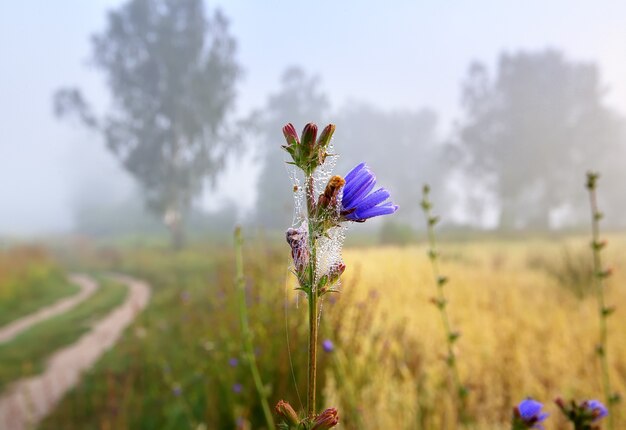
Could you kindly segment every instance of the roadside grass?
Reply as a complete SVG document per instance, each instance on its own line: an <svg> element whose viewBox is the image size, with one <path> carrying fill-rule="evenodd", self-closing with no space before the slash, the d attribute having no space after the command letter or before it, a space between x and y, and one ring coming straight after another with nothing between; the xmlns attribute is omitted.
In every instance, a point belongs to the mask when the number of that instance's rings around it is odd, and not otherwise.
<svg viewBox="0 0 626 430"><path fill-rule="evenodd" d="M92 324L111 310L122 303L128 292L127 287L121 284L106 279L100 281L100 288L87 300L71 310L63 314L41 322L22 333L12 340L0 346L0 390L4 389L9 383L23 377L39 373L43 370L47 358L57 350L72 343L89 330Z"/></svg>
<svg viewBox="0 0 626 430"><path fill-rule="evenodd" d="M233 252L227 247L187 249L176 254L164 249L119 250L118 265L110 268L149 281L153 291L151 302L112 350L106 353L93 369L85 374L81 382L40 425L40 429L97 429L104 428L125 429L197 429L203 423L210 429L234 429L243 419L253 428L262 428L263 417L260 402L249 376L249 369L242 361L240 329L236 311ZM283 312L286 268L283 249L263 244L247 244L245 258L246 288L257 359L262 370L264 381L270 382L270 403L274 404L283 397L296 399L285 340L285 316ZM306 326L299 323L305 319L293 316L287 327L290 333L293 359L300 362L306 358L306 348L300 348ZM300 387L305 387L306 370L298 366L294 375ZM101 265L103 260L95 257L94 264Z"/></svg>
<svg viewBox="0 0 626 430"><path fill-rule="evenodd" d="M69 282L64 274L43 249L35 247L17 247L4 251L0 251L0 327L49 305L65 297L75 294L79 291L79 287Z"/></svg>

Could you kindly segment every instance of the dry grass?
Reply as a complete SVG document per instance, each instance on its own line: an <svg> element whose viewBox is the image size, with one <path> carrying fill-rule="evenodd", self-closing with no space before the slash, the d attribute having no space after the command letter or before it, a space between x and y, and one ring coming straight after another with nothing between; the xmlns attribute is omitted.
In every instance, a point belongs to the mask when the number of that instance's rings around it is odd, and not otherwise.
<svg viewBox="0 0 626 430"><path fill-rule="evenodd" d="M602 399L599 365L594 349L598 334L598 317L594 295L581 301L567 290L559 287L549 274L528 267L528 257L540 251L546 258L559 258L563 244L537 240L522 242L498 242L475 244L442 244L442 272L452 279L446 287L453 325L464 333L458 343L459 365L462 377L471 388L469 411L475 419L474 429L506 429L512 405L529 395L545 403L552 416L546 428L566 428L552 402L555 396ZM379 429L456 428L453 399L446 380L446 367L441 357L445 352L444 336L437 309L428 301L436 293L425 247L355 249L344 252L348 266L343 296L327 315L335 329L331 335L341 347L329 372L326 390L327 402L353 415L344 420L345 428ZM626 394L626 344L622 330L626 323L626 293L624 272L618 272L608 283L608 303L617 305L617 312L610 320L609 350L614 388ZM614 236L606 259L617 266L626 267L626 239ZM626 414L617 412L616 408L616 428L626 428ZM580 246L585 240L581 238L570 240Z"/></svg>

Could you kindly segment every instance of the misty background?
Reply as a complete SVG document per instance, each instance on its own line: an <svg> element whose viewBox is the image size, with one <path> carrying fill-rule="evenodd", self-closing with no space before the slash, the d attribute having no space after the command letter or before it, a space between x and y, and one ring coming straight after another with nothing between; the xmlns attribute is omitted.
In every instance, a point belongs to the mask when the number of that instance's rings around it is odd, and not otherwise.
<svg viewBox="0 0 626 430"><path fill-rule="evenodd" d="M232 99L214 137L224 143L225 157L203 181L202 192L192 193L192 208L185 222L194 229L221 229L236 221L281 230L291 221L291 189L282 151L281 126L290 121L300 130L308 121L337 124L334 143L340 156L335 173L343 174L360 161L367 160L401 208L395 221L414 226L423 224L418 205L422 183L433 185L433 197L447 224L509 230L577 227L585 224L584 171L595 168L603 174L600 193L610 226L624 227L626 168L626 4L615 2L532 1L523 3L482 1L422 3L399 1L391 8L378 1L305 4L224 1L204 3L209 18L219 9L224 19L224 34L233 40ZM70 116L61 122L55 115L55 94L64 88L78 88L96 116L102 117L116 106L106 74L98 64L92 36L105 34L110 24L107 14L126 5L121 1L26 1L0 3L0 161L1 235L10 237L74 232L97 235L161 231L165 209L149 210L145 202L146 191L107 148L104 136Z"/></svg>

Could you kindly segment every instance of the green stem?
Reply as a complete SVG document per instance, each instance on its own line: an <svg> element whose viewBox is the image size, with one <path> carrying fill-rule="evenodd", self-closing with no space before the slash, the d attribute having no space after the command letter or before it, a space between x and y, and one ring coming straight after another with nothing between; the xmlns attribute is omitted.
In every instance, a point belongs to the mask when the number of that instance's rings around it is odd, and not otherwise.
<svg viewBox="0 0 626 430"><path fill-rule="evenodd" d="M243 240L240 227L236 227L235 234L236 283L239 299L239 316L242 333L245 360L249 364L255 386L259 395L266 423L269 430L275 430L275 425L268 401L267 391L263 384L257 364L253 348L252 335L249 324L246 301L245 290L245 282L243 266Z"/></svg>
<svg viewBox="0 0 626 430"><path fill-rule="evenodd" d="M310 253L308 269L308 278L309 285L307 290L309 307L309 346L308 379L307 414L309 419L314 419L316 412L316 389L317 355L318 323L318 293L316 287L316 233L314 224L315 208L314 179L312 175L308 175L306 184L305 197L307 202L308 222L308 246Z"/></svg>
<svg viewBox="0 0 626 430"><path fill-rule="evenodd" d="M446 278L442 277L439 266L438 257L438 250L434 228L436 221L432 214L431 209L432 206L428 198L428 192L425 186L423 198L422 206L427 222L427 231L429 246L429 257L431 264L433 274L437 288L436 305L440 312L440 315L446 338L447 348L448 355L446 361L450 371L456 391L456 396L460 421L465 426L468 421L465 408L466 389L461 382L460 375L456 361L456 356L454 350L454 343L457 337L452 330L449 317L447 310L447 303L445 295L444 286L446 282Z"/></svg>
<svg viewBox="0 0 626 430"><path fill-rule="evenodd" d="M603 388L606 401L606 405L609 411L608 420L608 426L609 430L614 429L612 408L613 400L610 378L607 346L608 348L608 336L606 304L604 293L603 270L601 255L601 250L598 244L600 243L599 222L601 215L598 209L595 184L589 187L589 194L592 222L592 237L593 263L595 286L598 304L598 310L600 321L600 346L598 352L601 363Z"/></svg>

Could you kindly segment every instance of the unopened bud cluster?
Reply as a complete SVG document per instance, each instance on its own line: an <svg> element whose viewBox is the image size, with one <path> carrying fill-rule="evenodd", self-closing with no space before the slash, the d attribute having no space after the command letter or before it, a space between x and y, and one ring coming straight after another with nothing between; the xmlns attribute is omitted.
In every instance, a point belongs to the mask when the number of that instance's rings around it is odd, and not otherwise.
<svg viewBox="0 0 626 430"><path fill-rule="evenodd" d="M275 407L276 414L283 420L281 424L279 424L279 429L284 430L328 430L336 426L339 422L339 417L337 409L333 408L329 408L323 411L321 414L317 415L312 419L301 419L290 404L281 399Z"/></svg>

